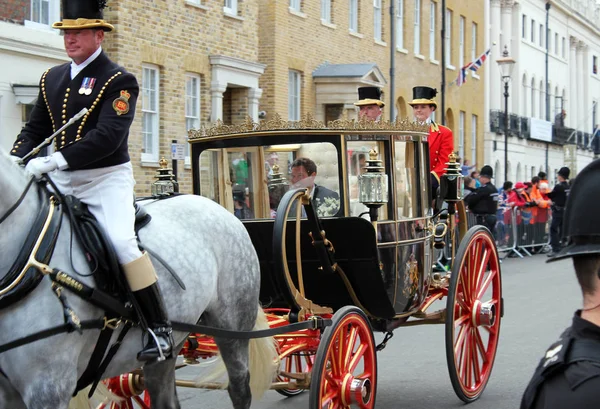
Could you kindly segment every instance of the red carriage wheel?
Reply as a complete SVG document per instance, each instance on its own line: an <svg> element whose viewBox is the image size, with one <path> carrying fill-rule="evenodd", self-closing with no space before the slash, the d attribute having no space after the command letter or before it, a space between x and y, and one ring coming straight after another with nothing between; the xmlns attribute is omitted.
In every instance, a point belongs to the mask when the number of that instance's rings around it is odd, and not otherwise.
<svg viewBox="0 0 600 409"><path fill-rule="evenodd" d="M299 351L281 358L280 370L288 373L301 374L309 374L312 370L314 363L314 353L309 351ZM295 396L305 391L302 389L276 389L277 392L284 396L289 397ZM277 376L277 382L289 382L291 379L285 376L285 374L279 373Z"/></svg>
<svg viewBox="0 0 600 409"><path fill-rule="evenodd" d="M463 402L470 402L478 399L489 381L496 354L500 330L500 323L503 312L500 265L495 243L489 231L484 226L475 226L469 230L461 242L453 264L447 302L446 321L446 353L449 373L454 391Z"/></svg>
<svg viewBox="0 0 600 409"><path fill-rule="evenodd" d="M325 330L318 349L312 374L309 402L309 409L336 408L345 408L356 407L366 409L374 409L375 402L377 375L377 360L374 339L371 326L364 312L354 306L346 306L336 312L333 317L332 324Z"/></svg>
<svg viewBox="0 0 600 409"><path fill-rule="evenodd" d="M101 404L97 409L151 409L149 394L144 390L142 378L140 374L128 373L103 381L111 393L120 398L122 398L122 400L105 404Z"/></svg>

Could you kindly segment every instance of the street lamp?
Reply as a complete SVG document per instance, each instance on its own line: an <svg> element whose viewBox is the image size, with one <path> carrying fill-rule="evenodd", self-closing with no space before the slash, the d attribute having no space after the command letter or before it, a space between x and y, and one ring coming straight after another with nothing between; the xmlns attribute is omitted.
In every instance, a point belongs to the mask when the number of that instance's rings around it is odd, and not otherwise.
<svg viewBox="0 0 600 409"><path fill-rule="evenodd" d="M508 106L508 99L509 95L508 90L513 68L516 62L511 56L510 58L506 44L505 46L502 57L497 59L498 67L499 65L502 80L504 83L505 111L504 148L504 181L508 181L508 131L509 127Z"/></svg>

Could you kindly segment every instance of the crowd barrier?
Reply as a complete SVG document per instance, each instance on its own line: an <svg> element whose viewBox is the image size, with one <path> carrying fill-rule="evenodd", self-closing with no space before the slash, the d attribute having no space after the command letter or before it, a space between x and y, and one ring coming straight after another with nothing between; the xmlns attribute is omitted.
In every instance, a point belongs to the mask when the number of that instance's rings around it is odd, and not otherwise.
<svg viewBox="0 0 600 409"><path fill-rule="evenodd" d="M513 254L518 257L530 256L534 253L549 251L551 214L551 210L544 208L505 208L498 208L497 218L494 235L498 251L505 257ZM447 237L444 249L436 252L436 263L440 268L449 265L448 261L451 257L452 250ZM476 215L467 210L467 224L469 229L478 224Z"/></svg>

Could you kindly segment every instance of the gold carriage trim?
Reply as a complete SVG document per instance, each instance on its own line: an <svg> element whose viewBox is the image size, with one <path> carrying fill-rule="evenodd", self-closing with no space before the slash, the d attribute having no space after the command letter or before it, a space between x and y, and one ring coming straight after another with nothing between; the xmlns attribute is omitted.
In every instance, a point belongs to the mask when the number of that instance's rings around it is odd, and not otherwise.
<svg viewBox="0 0 600 409"><path fill-rule="evenodd" d="M189 130L188 135L190 140L200 139L206 137L240 134L265 131L321 130L370 131L379 131L383 130L396 131L414 131L427 133L429 130L429 125L411 121L407 119L398 119L394 121L375 121L364 118L359 120L351 119L341 119L330 121L326 124L322 121L317 120L310 114L304 115L300 121L289 121L282 119L279 114L275 114L273 118L259 123L255 122L248 116L242 124L232 125L225 125L220 119L212 126Z"/></svg>

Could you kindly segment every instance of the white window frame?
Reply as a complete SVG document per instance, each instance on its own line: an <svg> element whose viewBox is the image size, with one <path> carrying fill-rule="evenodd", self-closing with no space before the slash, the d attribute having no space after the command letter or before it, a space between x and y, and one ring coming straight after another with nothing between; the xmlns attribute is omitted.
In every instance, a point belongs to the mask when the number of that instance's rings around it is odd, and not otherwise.
<svg viewBox="0 0 600 409"><path fill-rule="evenodd" d="M354 33L358 33L358 24L359 20L358 15L359 10L358 3L359 0L349 0L349 31Z"/></svg>
<svg viewBox="0 0 600 409"><path fill-rule="evenodd" d="M301 12L301 0L290 0L289 7L291 9L298 12Z"/></svg>
<svg viewBox="0 0 600 409"><path fill-rule="evenodd" d="M459 152L459 156L464 159L465 134L465 118L466 114L465 111L460 111L459 114L459 148L458 146Z"/></svg>
<svg viewBox="0 0 600 409"><path fill-rule="evenodd" d="M531 109L531 117L536 117L536 93L535 82L535 78L531 78L531 99L530 103Z"/></svg>
<svg viewBox="0 0 600 409"><path fill-rule="evenodd" d="M142 64L142 82L140 87L142 102L142 143L143 151L141 155L142 162L153 163L157 163L159 158L159 149L160 131L159 126L160 102L159 98L160 94L160 71L158 66L150 64ZM154 83L149 83L153 80L147 77L150 73L154 73ZM148 147L151 148L151 152L144 152ZM151 129L146 129L149 122ZM150 142L146 139L150 137ZM151 98L154 94L154 99Z"/></svg>
<svg viewBox="0 0 600 409"><path fill-rule="evenodd" d="M374 37L375 41L382 41L383 32L382 5L382 0L373 0L373 5L374 23L373 21Z"/></svg>
<svg viewBox="0 0 600 409"><path fill-rule="evenodd" d="M555 48L554 52L558 57L559 53L559 35L556 31L554 36L555 38L554 44L555 42Z"/></svg>
<svg viewBox="0 0 600 409"><path fill-rule="evenodd" d="M24 21L24 25L28 27L36 28L37 29L52 30L52 32L58 33L58 31L51 28L51 25L55 22L60 20L60 0L30 0L30 12L29 19ZM41 21L41 17L34 19L34 8L36 2L38 2L40 8L46 2L48 6L48 11L47 22ZM41 9L40 12L41 15Z"/></svg>
<svg viewBox="0 0 600 409"><path fill-rule="evenodd" d="M288 77L288 120L292 121L296 121L300 120L301 112L301 90L302 72L294 70L289 70Z"/></svg>
<svg viewBox="0 0 600 409"><path fill-rule="evenodd" d="M414 0L414 34L413 51L415 55L421 55L421 46L420 48L421 38L420 33L421 29L420 25L421 19L421 0Z"/></svg>
<svg viewBox="0 0 600 409"><path fill-rule="evenodd" d="M531 19L531 24L530 29L531 39L530 37L531 43L535 44L535 36L536 24L534 19Z"/></svg>
<svg viewBox="0 0 600 409"><path fill-rule="evenodd" d="M435 53L436 49L436 39L437 35L436 30L437 5L435 1L430 1L430 19L429 42L429 57L431 61L436 61L436 57Z"/></svg>
<svg viewBox="0 0 600 409"><path fill-rule="evenodd" d="M522 15L522 39L526 39L526 31L527 15L523 14Z"/></svg>
<svg viewBox="0 0 600 409"><path fill-rule="evenodd" d="M186 73L185 76L186 81L185 88L185 110L186 132L184 140L186 148L185 149L185 164L190 165L190 152L187 133L190 129L199 129L201 124L200 120L201 102L200 96L201 86L201 80L200 75L193 73Z"/></svg>
<svg viewBox="0 0 600 409"><path fill-rule="evenodd" d="M331 11L331 4L332 0L321 0L321 21L327 24L332 24Z"/></svg>
<svg viewBox="0 0 600 409"><path fill-rule="evenodd" d="M238 12L238 0L224 0L224 5L223 10L225 14L234 15L232 16L237 16Z"/></svg>
<svg viewBox="0 0 600 409"><path fill-rule="evenodd" d="M397 1L396 14L396 48L400 50L405 50L404 41L404 0L394 0Z"/></svg>
<svg viewBox="0 0 600 409"><path fill-rule="evenodd" d="M459 23L459 67L462 68L465 64L465 30L466 20L464 16L460 16Z"/></svg>
<svg viewBox="0 0 600 409"><path fill-rule="evenodd" d="M544 25L542 24L540 24L539 29L539 46L542 47L544 46Z"/></svg>
<svg viewBox="0 0 600 409"><path fill-rule="evenodd" d="M453 11L447 8L445 12L446 13L445 30L445 39L446 45L445 43L446 52L445 57L446 61L444 62L447 68L454 68L452 65L452 59L451 57L452 53L451 42L452 38L451 34L452 26L452 21Z"/></svg>
<svg viewBox="0 0 600 409"><path fill-rule="evenodd" d="M562 48L561 46L562 55L561 55L564 60L566 57L566 41L565 37L562 37Z"/></svg>
<svg viewBox="0 0 600 409"><path fill-rule="evenodd" d="M474 114L472 114L471 127L471 162L472 166L476 165L477 161L477 128L478 116Z"/></svg>

